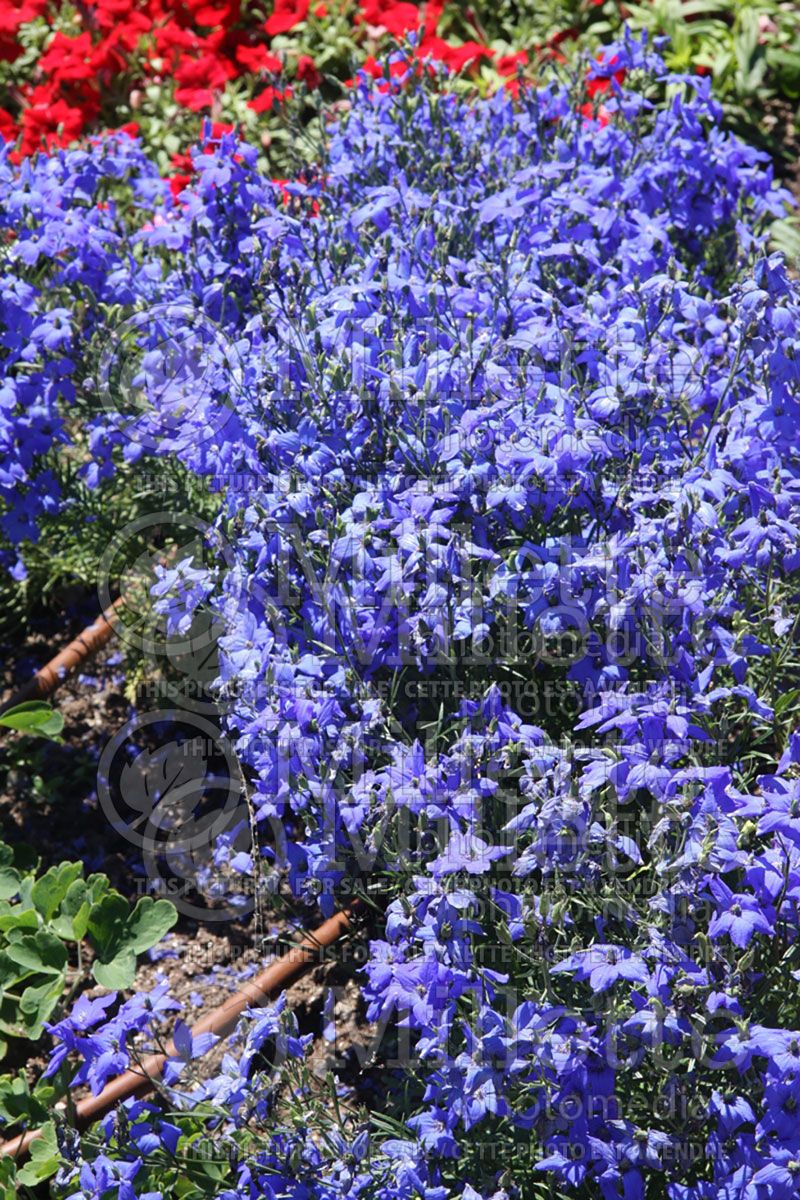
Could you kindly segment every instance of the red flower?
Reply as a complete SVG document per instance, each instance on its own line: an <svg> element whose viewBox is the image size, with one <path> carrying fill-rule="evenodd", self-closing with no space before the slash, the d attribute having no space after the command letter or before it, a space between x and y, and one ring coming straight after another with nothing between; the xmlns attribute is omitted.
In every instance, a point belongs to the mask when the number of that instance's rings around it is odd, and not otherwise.
<svg viewBox="0 0 800 1200"><path fill-rule="evenodd" d="M299 207L300 203L299 198L290 191L287 185L291 182L285 178L274 178L270 181L280 189L282 204L287 207L295 206ZM311 215L317 216L320 210L320 205L318 200L312 198L311 205Z"/></svg>
<svg viewBox="0 0 800 1200"><path fill-rule="evenodd" d="M360 23L364 22L375 27L381 28L394 37L400 39L408 32L417 29L419 25L420 14L416 5L400 0L363 0L361 11L356 19Z"/></svg>
<svg viewBox="0 0 800 1200"><path fill-rule="evenodd" d="M91 118L97 115L98 105L71 106L62 98L54 98L53 86L44 86L33 89L28 96L28 106L23 110L21 120L23 137L20 152L23 156L33 154L44 147L48 149L67 145L78 138Z"/></svg>
<svg viewBox="0 0 800 1200"><path fill-rule="evenodd" d="M547 40L550 47L556 47L566 40L574 40L579 36L580 30L576 27L570 27L553 35Z"/></svg>
<svg viewBox="0 0 800 1200"><path fill-rule="evenodd" d="M239 0L219 0L216 6L208 0L186 0L187 6L191 12L197 25L201 27L212 28L220 27L228 29L239 20L240 8Z"/></svg>
<svg viewBox="0 0 800 1200"><path fill-rule="evenodd" d="M528 54L524 49L515 53L498 57L494 64L497 71L504 80L503 86L513 97L517 98L520 90L520 80L518 76L518 65L525 66L528 62Z"/></svg>
<svg viewBox="0 0 800 1200"><path fill-rule="evenodd" d="M368 56L361 65L361 69L374 79L379 79L383 77L385 73L385 69L384 64L380 62L373 56ZM391 75L396 76L404 74L407 70L409 64L405 61L398 60L390 64L389 69Z"/></svg>
<svg viewBox="0 0 800 1200"><path fill-rule="evenodd" d="M256 97L248 102L248 107L257 113L262 113L271 111L274 103L281 103L286 95L291 95L289 88L284 92L269 86L268 86Z"/></svg>
<svg viewBox="0 0 800 1200"><path fill-rule="evenodd" d="M135 0L97 0L93 7L93 16L99 29L130 53L136 49L142 36L151 32L153 27L153 18L144 12L138 11Z"/></svg>
<svg viewBox="0 0 800 1200"><path fill-rule="evenodd" d="M322 77L313 60L309 55L301 55L298 59L296 69L296 76L299 81L305 84L308 88L312 90L318 87L322 81Z"/></svg>
<svg viewBox="0 0 800 1200"><path fill-rule="evenodd" d="M178 173L169 178L169 186L173 201L177 202L179 197L182 192L191 182L192 176L189 174Z"/></svg>
<svg viewBox="0 0 800 1200"><path fill-rule="evenodd" d="M424 11L423 22L426 33L433 34L436 32L443 10L445 6L446 0L427 0Z"/></svg>
<svg viewBox="0 0 800 1200"><path fill-rule="evenodd" d="M493 51L477 42L467 42L457 46L452 46L443 39L435 35L426 35L418 50L419 56L423 58L430 56L442 63L455 73L459 73L468 66L474 64L482 57L489 58L493 57Z"/></svg>
<svg viewBox="0 0 800 1200"><path fill-rule="evenodd" d="M270 37L289 31L306 19L308 13L310 0L275 0L272 16L265 22L264 29Z"/></svg>
<svg viewBox="0 0 800 1200"><path fill-rule="evenodd" d="M233 65L225 58L212 52L208 52L195 59L183 59L173 76L179 85L174 95L178 102L193 111L197 111L212 104L215 92L221 91L228 81L236 77L237 72Z"/></svg>
<svg viewBox="0 0 800 1200"><path fill-rule="evenodd" d="M192 157L189 153L183 152L173 153L171 159L171 163L173 167L180 172L191 174L194 169Z"/></svg>
<svg viewBox="0 0 800 1200"><path fill-rule="evenodd" d="M288 179L284 178L273 178L271 181L274 185L280 188L281 194L281 198L284 203L289 203L291 200L291 195L286 186Z"/></svg>
<svg viewBox="0 0 800 1200"><path fill-rule="evenodd" d="M0 61L14 62L22 52L23 48L17 39L18 31L21 25L31 21L42 14L46 7L47 0L24 0L18 7L9 0L5 0L0 6Z"/></svg>
<svg viewBox="0 0 800 1200"><path fill-rule="evenodd" d="M91 35L87 31L74 38L68 38L61 31L57 32L39 61L39 67L44 74L56 76L60 82L74 82L90 80L95 76Z"/></svg>
<svg viewBox="0 0 800 1200"><path fill-rule="evenodd" d="M33 20L43 13L47 5L47 0L24 0L19 6L11 0L7 0L0 8L0 34L16 34L20 26Z"/></svg>
<svg viewBox="0 0 800 1200"><path fill-rule="evenodd" d="M368 56L361 65L361 69L375 80L382 81L377 83L377 91L386 93L392 85L385 80L385 65L377 60L372 56ZM388 66L391 79L403 77L412 69L416 70L417 75L421 73L421 67L418 63L416 68L406 59L399 59ZM359 81L354 78L346 81L346 86L353 86Z"/></svg>
<svg viewBox="0 0 800 1200"><path fill-rule="evenodd" d="M518 64L525 65L528 63L528 54L524 49L515 53L498 57L495 62L495 68L500 75L508 75L512 76L516 75Z"/></svg>
<svg viewBox="0 0 800 1200"><path fill-rule="evenodd" d="M212 142L221 140L224 135L233 132L235 127L231 122L210 121L210 131L209 136ZM205 147L206 152L210 152L210 144Z"/></svg>
<svg viewBox="0 0 800 1200"><path fill-rule="evenodd" d="M124 124L112 130L104 131L107 134L125 134L132 138L136 138L141 130L138 122L132 121Z"/></svg>
<svg viewBox="0 0 800 1200"><path fill-rule="evenodd" d="M171 59L177 51L194 51L200 48L200 39L188 29L184 29L174 21L169 21L155 30L155 57Z"/></svg>
<svg viewBox="0 0 800 1200"><path fill-rule="evenodd" d="M100 71L112 77L124 69L126 64L126 54L132 47L127 47L122 40L114 35L110 35L95 46L92 56L92 65L96 76ZM137 43L134 39L133 46Z"/></svg>
<svg viewBox="0 0 800 1200"><path fill-rule="evenodd" d="M169 185L173 200L177 201L179 195L191 181L194 171L194 166L191 156L187 153L174 153L171 158L171 163L176 172L169 179Z"/></svg>
<svg viewBox="0 0 800 1200"><path fill-rule="evenodd" d="M18 132L17 127L11 114L5 108L0 108L0 136L7 142L12 142L16 140Z"/></svg>
<svg viewBox="0 0 800 1200"><path fill-rule="evenodd" d="M587 122L596 120L600 127L603 128L609 124L611 117L611 113L601 103L596 111L591 103L587 102L580 106L578 110L580 114Z"/></svg>
<svg viewBox="0 0 800 1200"><path fill-rule="evenodd" d="M236 50L236 59L243 68L254 73L265 72L280 74L282 67L281 60L269 52L268 47L264 44L255 46L239 46Z"/></svg>

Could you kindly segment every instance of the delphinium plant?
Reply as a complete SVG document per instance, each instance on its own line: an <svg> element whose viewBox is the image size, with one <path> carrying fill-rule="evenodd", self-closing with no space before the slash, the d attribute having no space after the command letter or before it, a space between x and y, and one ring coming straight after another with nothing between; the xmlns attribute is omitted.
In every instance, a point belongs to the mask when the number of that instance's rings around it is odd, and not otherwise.
<svg viewBox="0 0 800 1200"><path fill-rule="evenodd" d="M376 1042L358 1077L321 1083L303 1066L306 1046L286 1005L252 1011L216 1075L196 1073L201 1048L179 1028L174 1067L154 1099L124 1105L82 1141L63 1132L56 1188L63 1196L548 1197L790 1198L800 1177L795 1108L799 1074L797 620L797 287L764 238L786 202L762 156L723 131L708 79L673 77L646 43L627 37L571 80L501 91L477 104L451 93L437 68L399 54L377 81L363 74L319 164L284 186L261 174L255 148L210 130L194 160L195 181L137 227L125 319L135 319L130 345L141 403L87 414L93 451L110 474L115 459L174 458L220 494L220 558L210 571L187 562L164 565L156 603L176 629L205 605L224 623L218 696L247 779L257 840L234 857L268 891L288 886L313 920L360 896L371 927L361 986ZM54 1031L85 1079L118 1029L98 1008L65 1018ZM104 363L90 290L75 334L90 379ZM175 320L191 332L166 389L157 349ZM152 177L131 142L95 150L128 161L132 179ZM99 247L98 277L122 278L111 248ZM23 201L13 239L33 237ZM46 311L47 260L33 300ZM83 161L69 151L50 170L72 170ZM5 176L9 195L20 187L22 168ZM76 191L56 219L86 204Z"/></svg>

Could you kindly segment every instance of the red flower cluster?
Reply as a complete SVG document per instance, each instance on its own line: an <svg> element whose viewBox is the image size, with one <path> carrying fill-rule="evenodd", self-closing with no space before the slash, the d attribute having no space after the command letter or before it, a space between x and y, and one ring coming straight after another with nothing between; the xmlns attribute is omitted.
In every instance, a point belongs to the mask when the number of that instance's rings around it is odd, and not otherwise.
<svg viewBox="0 0 800 1200"><path fill-rule="evenodd" d="M338 6L354 0L274 0L267 21L249 22L241 0L87 0L76 7L75 33L54 32L31 77L19 82L5 108L0 107L0 136L19 140L16 158L70 142L91 130L125 123L135 112L144 86L158 83L182 106L193 112L213 111L216 100L229 82L248 76L251 82L249 108L258 113L267 112L284 98L295 80L313 90L323 82L319 69L298 38L298 51L276 55L272 40L335 14ZM435 58L456 73L493 59L495 52L476 40L453 45L436 34L447 0L360 0L353 27L354 42L417 34L416 56ZM47 0L8 0L0 6L0 59L13 63L22 51L21 27L52 12ZM514 87L517 63L528 61L523 51L497 58L493 65ZM178 178L185 175L187 164L175 155ZM373 75L381 72L370 57L364 65Z"/></svg>
<svg viewBox="0 0 800 1200"><path fill-rule="evenodd" d="M269 38L293 29L309 17L310 0L275 0L272 14L265 23L248 28L242 16L240 0L89 0L77 8L82 27L72 36L56 31L36 66L34 79L21 82L8 108L0 108L0 133L7 139L21 138L17 157L70 142L94 126L111 100L117 109L136 106L135 95L149 82L175 81L174 97L180 105L197 112L209 108L228 82L244 75L282 72L283 62L270 51ZM22 0L17 4L0 4L0 60L14 62L22 52L19 32L23 25L46 14L48 0ZM299 55L295 64L296 76L309 87L317 87L321 78L311 58ZM269 90L251 101L255 111L264 111L280 93ZM323 18L327 12L325 3L313 6L313 16Z"/></svg>
<svg viewBox="0 0 800 1200"><path fill-rule="evenodd" d="M424 37L417 43L416 52L420 59L433 58L457 73L474 64L482 57L490 59L494 52L482 44L472 41L453 46L435 34L445 5L445 0L428 0L420 6L401 0L363 0L357 22L366 24L370 31L378 34L385 33L399 39L424 27ZM375 75L374 60L368 58L365 68Z"/></svg>
<svg viewBox="0 0 800 1200"><path fill-rule="evenodd" d="M18 34L21 26L42 15L46 7L47 0L22 0L22 4L16 4L9 0L0 5L0 61L14 62L22 52L22 47L18 39Z"/></svg>

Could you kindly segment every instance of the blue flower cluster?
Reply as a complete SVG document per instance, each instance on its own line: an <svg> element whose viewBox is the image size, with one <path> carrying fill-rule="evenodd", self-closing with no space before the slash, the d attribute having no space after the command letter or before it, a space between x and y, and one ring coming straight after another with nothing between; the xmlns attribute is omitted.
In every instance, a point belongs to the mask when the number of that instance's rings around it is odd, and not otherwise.
<svg viewBox="0 0 800 1200"><path fill-rule="evenodd" d="M404 1094L404 1137L375 1137L345 1115L335 1133L268 1125L261 1146L237 1161L224 1197L505 1197L583 1195L626 1200L788 1200L800 1191L800 937L800 735L796 733L800 491L798 468L800 290L779 258L765 256L763 230L786 202L760 155L721 130L706 80L668 78L657 54L629 38L589 69L609 83L602 120L586 111L580 80L469 104L412 71L359 85L321 164L282 190L258 173L254 151L227 134L195 155L196 183L130 235L130 262L111 239L98 245L96 294L132 289L124 343L137 404L92 416L93 446L105 450L173 455L222 493L219 533L229 551L213 576L184 563L163 571L158 601L177 629L209 598L222 622L220 700L249 779L261 847L246 863L327 914L358 893L383 912L363 978L368 1015L386 1035L386 1088ZM264 1044L260 1033L194 1097L231 1125L264 1118L277 1084L246 1085ZM73 327L22 288L37 379L71 377ZM82 160L60 155L61 220L109 222L66 186ZM132 145L95 151L112 173L124 158L140 192L157 187ZM262 1031L292 1062L302 1051L297 1034ZM82 344L91 375L103 378L104 352L93 335ZM32 219L13 217L19 244ZM169 366L159 348L171 329Z"/></svg>
<svg viewBox="0 0 800 1200"><path fill-rule="evenodd" d="M12 548L38 538L40 519L70 501L69 489L63 488L64 459L74 459L71 467L91 485L110 472L107 449L108 435L96 433L94 385L84 365L86 349L95 337L104 337L109 313L136 303L142 280L132 253L123 199L147 209L166 191L156 169L126 136L110 136L84 150L26 160L16 168L8 160L14 143L0 144L0 230L5 268L0 286L0 343L3 369L0 384L0 526L4 544L2 562L21 580L26 568ZM76 440L91 437L94 461L86 463L72 451ZM86 428L76 429L81 415L87 418Z"/></svg>

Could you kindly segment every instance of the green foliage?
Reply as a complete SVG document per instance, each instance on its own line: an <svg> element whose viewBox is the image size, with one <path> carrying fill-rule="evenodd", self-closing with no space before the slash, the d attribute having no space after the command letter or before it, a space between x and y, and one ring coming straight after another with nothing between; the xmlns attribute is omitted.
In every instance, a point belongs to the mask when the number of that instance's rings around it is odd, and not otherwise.
<svg viewBox="0 0 800 1200"><path fill-rule="evenodd" d="M0 724L27 735L43 737L58 742L62 741L60 737L64 724L64 717L44 701L28 701L7 710L0 715Z"/></svg>
<svg viewBox="0 0 800 1200"><path fill-rule="evenodd" d="M56 1130L54 1122L50 1121L42 1129L40 1137L32 1143L29 1161L18 1170L17 1177L18 1182L29 1187L33 1187L52 1177L57 1171L61 1164Z"/></svg>
<svg viewBox="0 0 800 1200"><path fill-rule="evenodd" d="M165 899L154 900L150 897L141 897L133 911L122 895L109 891L87 914L87 927L90 940L95 947L97 956L93 965L93 974L98 983L109 988L126 988L132 983L135 971L136 955L156 944L176 922L176 912L173 905Z"/></svg>
<svg viewBox="0 0 800 1200"><path fill-rule="evenodd" d="M68 990L72 996L89 974L104 987L125 988L133 982L137 955L153 946L174 924L178 916L171 902L144 897L132 909L127 900L111 888L106 876L94 873L85 879L82 863L64 862L39 875L27 849L0 844L0 1034L37 1040ZM94 953L91 968L86 971L82 946L85 941Z"/></svg>
<svg viewBox="0 0 800 1200"><path fill-rule="evenodd" d="M0 1159L0 1200L15 1200L19 1193L17 1183L17 1170L15 1162L10 1158Z"/></svg>

